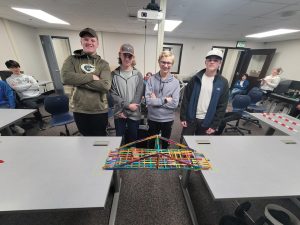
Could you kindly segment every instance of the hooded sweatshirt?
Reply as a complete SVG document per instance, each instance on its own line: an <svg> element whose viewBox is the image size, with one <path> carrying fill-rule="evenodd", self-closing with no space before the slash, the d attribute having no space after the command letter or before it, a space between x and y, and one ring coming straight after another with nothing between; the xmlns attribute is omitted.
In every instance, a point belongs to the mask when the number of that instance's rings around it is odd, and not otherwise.
<svg viewBox="0 0 300 225"><path fill-rule="evenodd" d="M180 85L178 80L171 74L167 75L166 79L161 79L160 73L158 73L148 79L146 86L145 99L146 97L146 103L148 107L148 114L147 118L152 121L161 122L169 122L174 120L175 116L175 111L178 106L179 101L180 89ZM167 97L172 97L172 102L166 102L165 99ZM155 94L156 98L151 98L151 93Z"/></svg>
<svg viewBox="0 0 300 225"><path fill-rule="evenodd" d="M15 108L15 97L13 91L5 81L0 80L0 108Z"/></svg>
<svg viewBox="0 0 300 225"><path fill-rule="evenodd" d="M123 76L120 70L120 66L112 72L112 86L110 92L113 99L114 109L114 113L115 117L122 112L123 112L126 117L133 120L141 120L141 114L140 105L136 111L132 111L128 108L129 104L133 103L140 104L144 89L143 76L137 69L133 68L131 74L127 77Z"/></svg>
<svg viewBox="0 0 300 225"><path fill-rule="evenodd" d="M82 49L74 51L74 55L68 57L65 61L62 68L62 79L63 83L67 85L71 85L73 88L71 92L69 106L71 111L80 113L93 114L105 113L108 112L107 94L111 86L111 74L109 64L98 55L91 55L87 54ZM100 80L93 80L93 75L99 76Z"/></svg>
<svg viewBox="0 0 300 225"><path fill-rule="evenodd" d="M22 74L16 75L18 74L12 74L11 76L6 79L6 81L12 89L14 89L17 93L21 100L32 98L40 96L39 86L37 82L33 77L29 75Z"/></svg>

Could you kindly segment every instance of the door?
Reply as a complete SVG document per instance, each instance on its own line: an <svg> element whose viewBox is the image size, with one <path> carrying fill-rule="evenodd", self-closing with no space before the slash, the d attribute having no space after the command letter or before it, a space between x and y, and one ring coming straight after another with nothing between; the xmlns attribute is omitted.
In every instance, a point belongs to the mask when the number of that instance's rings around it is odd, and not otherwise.
<svg viewBox="0 0 300 225"><path fill-rule="evenodd" d="M246 73L249 75L248 79L250 83L249 87L249 91L253 86L259 86L260 82L259 80L265 77L273 57L276 51L276 49L248 49L245 53L241 59L243 62L236 72L236 74L241 74Z"/></svg>
<svg viewBox="0 0 300 225"><path fill-rule="evenodd" d="M63 84L62 83L61 79L60 70L64 61L71 53L69 41L70 40L66 37L61 37L45 35L40 35L40 37L44 52L48 66L51 77L53 82L54 88L56 93L61 94L65 93Z"/></svg>
<svg viewBox="0 0 300 225"><path fill-rule="evenodd" d="M247 73L249 75L248 79L250 83L248 91L254 86L256 86L259 84L259 80L265 76L273 57L275 53L276 49L261 49L239 48L219 46L213 46L213 49L217 48L223 51L224 56L223 57L223 61L220 70L221 74L227 79L231 88L234 84L240 77L243 73Z"/></svg>
<svg viewBox="0 0 300 225"><path fill-rule="evenodd" d="M220 71L223 76L228 80L229 86L230 86L235 83L235 80L238 79L241 66L243 64L244 60L243 60L245 53L248 49L249 48L241 48L229 47L213 46L213 49L218 49L222 51L223 53L223 58L221 68L220 66Z"/></svg>

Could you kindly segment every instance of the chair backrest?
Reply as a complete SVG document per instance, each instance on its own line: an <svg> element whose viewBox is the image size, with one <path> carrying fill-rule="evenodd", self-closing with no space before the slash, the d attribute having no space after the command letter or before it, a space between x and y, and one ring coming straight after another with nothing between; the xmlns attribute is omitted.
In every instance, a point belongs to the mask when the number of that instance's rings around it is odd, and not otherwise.
<svg viewBox="0 0 300 225"><path fill-rule="evenodd" d="M251 100L250 104L255 104L261 100L262 100L263 94L263 93L259 88L255 87L253 88L249 91L248 96L249 96Z"/></svg>
<svg viewBox="0 0 300 225"><path fill-rule="evenodd" d="M232 104L233 110L231 111L236 112L242 112L249 106L250 102L251 101L249 96L247 95L235 95L235 97L233 99Z"/></svg>
<svg viewBox="0 0 300 225"><path fill-rule="evenodd" d="M292 81L293 80L282 80L278 85L273 91L274 93L279 94L283 94L288 92L290 88Z"/></svg>
<svg viewBox="0 0 300 225"><path fill-rule="evenodd" d="M44 106L46 111L51 114L54 115L65 113L69 111L69 98L65 95L57 95L55 96L47 96L44 101Z"/></svg>
<svg viewBox="0 0 300 225"><path fill-rule="evenodd" d="M0 72L0 76L3 81L6 81L7 78L11 76L12 72L8 70L3 70L1 71Z"/></svg>

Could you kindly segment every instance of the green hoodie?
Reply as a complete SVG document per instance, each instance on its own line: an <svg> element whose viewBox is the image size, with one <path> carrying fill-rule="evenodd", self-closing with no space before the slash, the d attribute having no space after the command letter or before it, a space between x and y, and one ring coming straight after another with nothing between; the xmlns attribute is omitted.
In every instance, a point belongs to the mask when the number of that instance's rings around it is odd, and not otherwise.
<svg viewBox="0 0 300 225"><path fill-rule="evenodd" d="M107 93L111 86L111 74L109 64L98 55L89 55L85 53L84 53L82 49L74 51L74 55L69 56L65 61L63 65L61 73L62 77L63 84L74 86L73 87L70 97L70 102L69 106L71 111L80 113L93 114L103 113L108 112ZM93 75L97 75L101 78L97 81L93 80Z"/></svg>

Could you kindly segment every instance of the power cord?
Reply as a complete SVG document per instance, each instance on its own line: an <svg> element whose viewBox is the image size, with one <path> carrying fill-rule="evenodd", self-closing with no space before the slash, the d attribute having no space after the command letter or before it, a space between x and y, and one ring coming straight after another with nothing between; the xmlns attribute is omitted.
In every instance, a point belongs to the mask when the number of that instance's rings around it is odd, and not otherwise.
<svg viewBox="0 0 300 225"><path fill-rule="evenodd" d="M147 35L146 31L147 29L147 20L145 20L145 25L144 40L144 74L143 75L147 74L146 73L146 67L145 69L146 65L146 49Z"/></svg>

